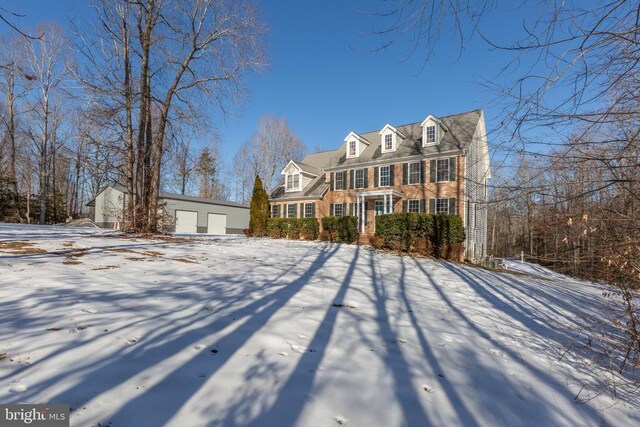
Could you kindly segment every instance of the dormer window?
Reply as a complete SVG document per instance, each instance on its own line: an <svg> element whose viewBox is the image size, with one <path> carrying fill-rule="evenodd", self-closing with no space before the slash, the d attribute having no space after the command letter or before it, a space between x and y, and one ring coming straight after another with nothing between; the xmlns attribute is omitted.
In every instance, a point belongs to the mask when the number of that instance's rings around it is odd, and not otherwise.
<svg viewBox="0 0 640 427"><path fill-rule="evenodd" d="M393 135L391 134L388 134L384 135L384 151L393 151Z"/></svg>
<svg viewBox="0 0 640 427"><path fill-rule="evenodd" d="M406 138L405 135L389 124L388 124L380 131L381 141L381 152L384 153L394 152L397 148L401 141Z"/></svg>
<svg viewBox="0 0 640 427"><path fill-rule="evenodd" d="M424 146L435 145L439 144L444 132L448 130L444 124L438 119L430 115L421 123L422 129L422 145Z"/></svg>
<svg viewBox="0 0 640 427"><path fill-rule="evenodd" d="M287 180L286 187L287 191L299 191L300 189L300 174L291 174L286 176L286 182Z"/></svg>
<svg viewBox="0 0 640 427"><path fill-rule="evenodd" d="M345 144L345 153L347 159L359 157L366 148L370 143L365 139L360 136L354 132L350 132L344 140Z"/></svg>
<svg viewBox="0 0 640 427"><path fill-rule="evenodd" d="M437 141L436 136L437 131L436 129L436 125L431 125L426 127L425 132L425 144L436 144Z"/></svg>
<svg viewBox="0 0 640 427"><path fill-rule="evenodd" d="M357 155L357 142L358 141L352 140L350 141L349 142L349 157L356 157Z"/></svg>

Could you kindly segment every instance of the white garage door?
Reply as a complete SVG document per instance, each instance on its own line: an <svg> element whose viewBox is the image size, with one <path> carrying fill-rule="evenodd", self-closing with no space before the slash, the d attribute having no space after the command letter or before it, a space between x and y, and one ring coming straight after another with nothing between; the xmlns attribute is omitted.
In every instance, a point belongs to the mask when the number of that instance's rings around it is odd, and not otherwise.
<svg viewBox="0 0 640 427"><path fill-rule="evenodd" d="M176 210L176 222L175 233L197 233L197 212Z"/></svg>
<svg viewBox="0 0 640 427"><path fill-rule="evenodd" d="M208 213L208 220L207 225L208 223L207 232L209 234L226 234L226 214L218 214Z"/></svg>

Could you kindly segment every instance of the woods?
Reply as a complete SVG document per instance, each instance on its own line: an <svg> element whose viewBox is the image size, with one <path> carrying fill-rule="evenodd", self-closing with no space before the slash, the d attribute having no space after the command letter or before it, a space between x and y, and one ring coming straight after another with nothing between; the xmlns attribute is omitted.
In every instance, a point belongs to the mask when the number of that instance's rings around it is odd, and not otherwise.
<svg viewBox="0 0 640 427"><path fill-rule="evenodd" d="M262 69L266 62L262 39L267 28L260 22L257 9L248 2L193 0L183 2L110 0L96 2L94 21L74 22L69 35L56 25L44 25L32 31L40 37L29 38L20 31L8 31L0 61L1 120L0 135L0 219L18 222L56 223L85 214L84 205L108 182L122 183L128 189L126 230L156 231L158 219L158 193L176 184L182 194L191 189L190 180L197 178L199 195L226 199L230 178L226 184L220 176L221 158L213 147L198 148L186 141L199 132L200 137L211 131L210 117L214 111L225 112L242 99L246 74Z"/></svg>

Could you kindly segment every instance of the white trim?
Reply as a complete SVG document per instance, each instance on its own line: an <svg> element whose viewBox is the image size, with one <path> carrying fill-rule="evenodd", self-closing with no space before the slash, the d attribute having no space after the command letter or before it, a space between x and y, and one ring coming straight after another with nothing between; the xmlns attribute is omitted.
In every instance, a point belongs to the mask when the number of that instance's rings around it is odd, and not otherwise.
<svg viewBox="0 0 640 427"><path fill-rule="evenodd" d="M421 160L430 160L445 157L457 157L457 155L462 155L463 150L459 149L455 149L453 150L443 151L436 153L424 155L419 155L399 157L393 159L394 163L403 163ZM381 159L365 162L324 168L324 172L330 172L358 168L362 168L372 166L389 164L390 159ZM448 154L458 154L453 156Z"/></svg>
<svg viewBox="0 0 640 427"><path fill-rule="evenodd" d="M367 146L371 144L359 135L354 132L350 132L344 140L345 153L347 159L360 157L361 152L360 143L361 143ZM351 141L356 141L356 155L350 155L349 145Z"/></svg>
<svg viewBox="0 0 640 427"><path fill-rule="evenodd" d="M301 173L296 173L298 174L285 174L285 192L292 192L301 191L302 189L302 180ZM298 186L289 188L288 184L289 176L295 176L297 175L298 177Z"/></svg>

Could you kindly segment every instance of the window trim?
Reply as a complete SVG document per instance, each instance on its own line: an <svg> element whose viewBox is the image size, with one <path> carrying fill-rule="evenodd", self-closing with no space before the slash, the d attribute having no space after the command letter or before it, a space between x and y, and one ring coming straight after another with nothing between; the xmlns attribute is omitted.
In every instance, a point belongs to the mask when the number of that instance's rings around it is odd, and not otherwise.
<svg viewBox="0 0 640 427"><path fill-rule="evenodd" d="M334 209L333 216L337 217L340 216L340 217L345 216L344 207L344 203L335 203L334 205ZM337 214L336 209L339 205L340 207L341 212L340 215Z"/></svg>
<svg viewBox="0 0 640 427"><path fill-rule="evenodd" d="M378 186L381 187L389 187L391 184L391 165L383 165L385 166L380 166L378 170ZM387 183L383 185L382 182L383 174L382 172L384 168L388 171L386 177L389 181Z"/></svg>
<svg viewBox="0 0 640 427"><path fill-rule="evenodd" d="M435 214L438 215L449 215L449 198L436 198L435 201ZM442 200L446 208L446 212L439 212L439 204Z"/></svg>
<svg viewBox="0 0 640 427"><path fill-rule="evenodd" d="M301 174L299 173L294 173L292 174L287 174L285 177L285 191L287 192L300 191L301 189L301 181L302 183ZM290 186L292 176L293 177L297 177L298 185L294 187L295 186ZM295 182L295 179L292 181Z"/></svg>
<svg viewBox="0 0 640 427"><path fill-rule="evenodd" d="M381 135L381 152L384 153L394 152L396 149L396 134L393 132L389 130ZM386 140L389 135L391 138L391 148L387 149L386 146Z"/></svg>
<svg viewBox="0 0 640 427"><path fill-rule="evenodd" d="M356 140L355 139L353 140L349 140L347 150L348 148L348 157L350 158L354 157L358 157L358 144ZM353 154L352 154L351 150L353 144Z"/></svg>
<svg viewBox="0 0 640 427"><path fill-rule="evenodd" d="M314 203L303 203L303 216L301 217L308 218L313 218L314 216L314 211L313 206L314 208ZM308 211L309 208L309 213Z"/></svg>
<svg viewBox="0 0 640 427"><path fill-rule="evenodd" d="M421 184L422 179L422 172L421 167L422 169L421 161L417 161L419 162L409 162L407 168L407 173L408 185L414 185ZM411 177L412 173L415 174L417 173L417 180L413 183ZM411 167L417 165L417 172L413 172L411 171Z"/></svg>
<svg viewBox="0 0 640 427"><path fill-rule="evenodd" d="M407 202L407 212L410 213L420 213L420 204L421 200L419 199L408 199ZM412 210L411 206L413 202L414 203L416 204L416 210Z"/></svg>
<svg viewBox="0 0 640 427"><path fill-rule="evenodd" d="M355 169L354 174L354 185L353 185L355 189L361 189L365 188L365 175L366 169L362 168L364 169ZM361 172L362 176L360 179L361 179L361 184L362 185L358 186L358 172Z"/></svg>
<svg viewBox="0 0 640 427"><path fill-rule="evenodd" d="M446 158L442 159L436 159L436 177L435 181L436 183L445 182L450 182L450 158ZM445 162L446 164L446 179L440 179L440 171L442 170L439 166L440 162Z"/></svg>
<svg viewBox="0 0 640 427"><path fill-rule="evenodd" d="M334 191L340 191L345 189L346 185L345 181L346 181L345 177L346 173L343 171L339 172L334 173L334 181L335 179L334 187ZM340 186L338 186L338 176L340 176Z"/></svg>
<svg viewBox="0 0 640 427"><path fill-rule="evenodd" d="M297 206L294 202L293 204L287 204L287 214L286 218L296 218L297 216ZM293 210L293 215L291 215L291 214Z"/></svg>
<svg viewBox="0 0 640 427"><path fill-rule="evenodd" d="M425 125L423 129L423 146L439 145L439 132L438 125L434 123L430 123L432 124ZM431 142L429 136L430 130L433 130L433 139Z"/></svg>

